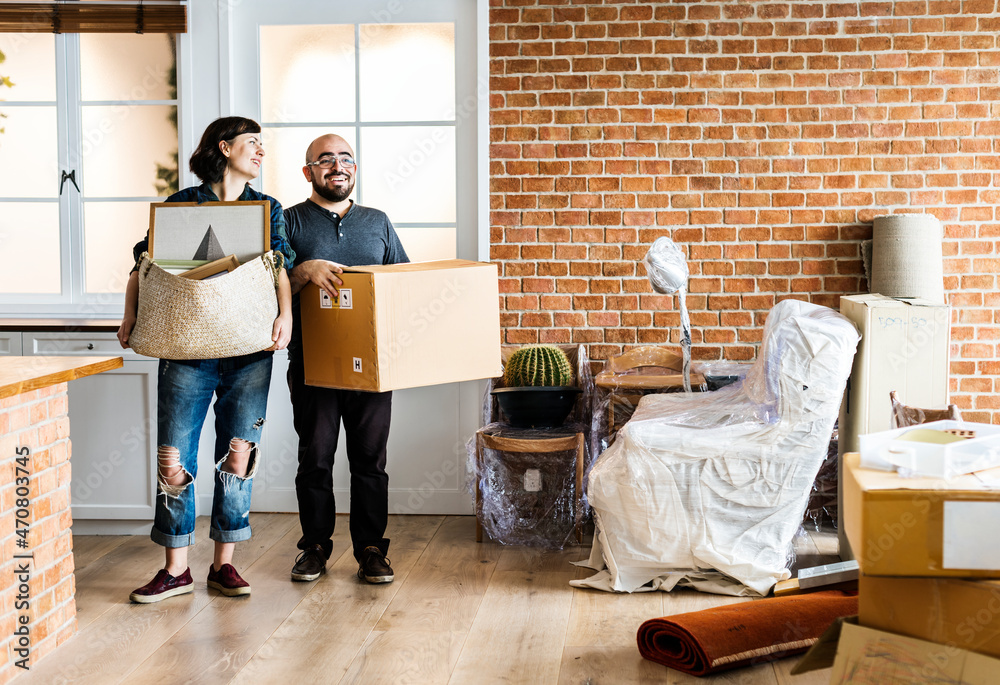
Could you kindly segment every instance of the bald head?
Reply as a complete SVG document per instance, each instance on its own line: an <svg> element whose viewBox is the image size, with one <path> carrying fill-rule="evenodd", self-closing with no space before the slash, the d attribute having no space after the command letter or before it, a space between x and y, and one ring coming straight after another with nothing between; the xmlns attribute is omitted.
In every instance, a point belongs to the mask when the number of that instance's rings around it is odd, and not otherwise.
<svg viewBox="0 0 1000 685"><path fill-rule="evenodd" d="M346 200L354 189L356 172L357 168L352 148L343 137L335 134L326 134L312 141L306 150L306 164L303 168L303 173L307 181L312 182L313 192L311 199L321 205L333 210L333 206ZM323 166L315 163L322 160Z"/></svg>
<svg viewBox="0 0 1000 685"><path fill-rule="evenodd" d="M354 156L353 150L346 140L340 136L335 134L326 134L313 140L308 147L306 153L306 163L312 162L325 154L332 154L337 156L346 152L352 157Z"/></svg>

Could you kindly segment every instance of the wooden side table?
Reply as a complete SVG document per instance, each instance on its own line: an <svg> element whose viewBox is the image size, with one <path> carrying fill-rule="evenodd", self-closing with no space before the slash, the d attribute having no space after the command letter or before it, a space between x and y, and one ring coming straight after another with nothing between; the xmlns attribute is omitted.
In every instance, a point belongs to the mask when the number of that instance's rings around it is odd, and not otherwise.
<svg viewBox="0 0 1000 685"><path fill-rule="evenodd" d="M480 478L484 468L484 448L511 453L550 453L575 451L575 482L574 517L575 531L577 542L582 542L584 513L583 496L583 481L585 458L585 434L581 431L563 436L547 438L526 437L540 431L523 431L525 437L506 437L490 434L487 427L476 432L476 511L477 515L476 530L476 542L482 542L483 532L481 516L483 495L481 491ZM504 432L518 434L517 429L508 429Z"/></svg>

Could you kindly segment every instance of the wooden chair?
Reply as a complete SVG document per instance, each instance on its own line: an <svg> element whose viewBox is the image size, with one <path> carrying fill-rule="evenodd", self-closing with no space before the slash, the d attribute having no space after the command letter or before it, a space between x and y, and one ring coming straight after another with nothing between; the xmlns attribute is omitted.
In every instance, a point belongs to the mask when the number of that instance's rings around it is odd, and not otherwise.
<svg viewBox="0 0 1000 685"><path fill-rule="evenodd" d="M483 451L487 449L512 453L550 453L575 451L575 479L574 522L577 542L583 542L583 482L585 450L585 434L581 432L560 437L537 439L508 438L492 435L481 429L476 433L476 469L477 473L475 490L477 519L476 524L476 542L482 542L483 532L481 517L482 505L482 496L479 475L484 472Z"/></svg>
<svg viewBox="0 0 1000 685"><path fill-rule="evenodd" d="M630 417L635 407L644 394L677 391L683 388L683 358L678 354L662 347L652 346L641 346L607 360L604 368L595 378L595 385L608 392L608 416L607 421L609 437L619 430ZM691 386L696 387L704 383L704 377L694 372L691 376Z"/></svg>

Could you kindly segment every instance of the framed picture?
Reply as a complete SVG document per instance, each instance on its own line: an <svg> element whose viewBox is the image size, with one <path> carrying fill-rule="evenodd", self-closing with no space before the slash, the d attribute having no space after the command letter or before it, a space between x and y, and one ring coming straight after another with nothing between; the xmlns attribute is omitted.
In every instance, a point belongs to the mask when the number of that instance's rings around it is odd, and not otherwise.
<svg viewBox="0 0 1000 685"><path fill-rule="evenodd" d="M241 263L247 263L270 249L270 210L268 201L246 201L242 202L168 203L154 203L150 204L149 253L154 262L164 269L178 274L232 255Z"/></svg>
<svg viewBox="0 0 1000 685"><path fill-rule="evenodd" d="M183 272L177 275L194 280L203 280L233 271L241 265L238 260L233 254L228 256L205 264Z"/></svg>

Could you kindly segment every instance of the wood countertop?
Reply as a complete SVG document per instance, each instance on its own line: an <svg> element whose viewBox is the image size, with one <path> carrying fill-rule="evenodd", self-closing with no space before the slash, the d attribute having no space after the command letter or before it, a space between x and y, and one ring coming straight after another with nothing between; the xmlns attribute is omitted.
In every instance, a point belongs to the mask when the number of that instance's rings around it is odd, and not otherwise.
<svg viewBox="0 0 1000 685"><path fill-rule="evenodd" d="M122 319L70 318L2 318L0 322L0 331L49 332L117 332Z"/></svg>
<svg viewBox="0 0 1000 685"><path fill-rule="evenodd" d="M0 399L122 367L123 357L23 356L0 357Z"/></svg>

